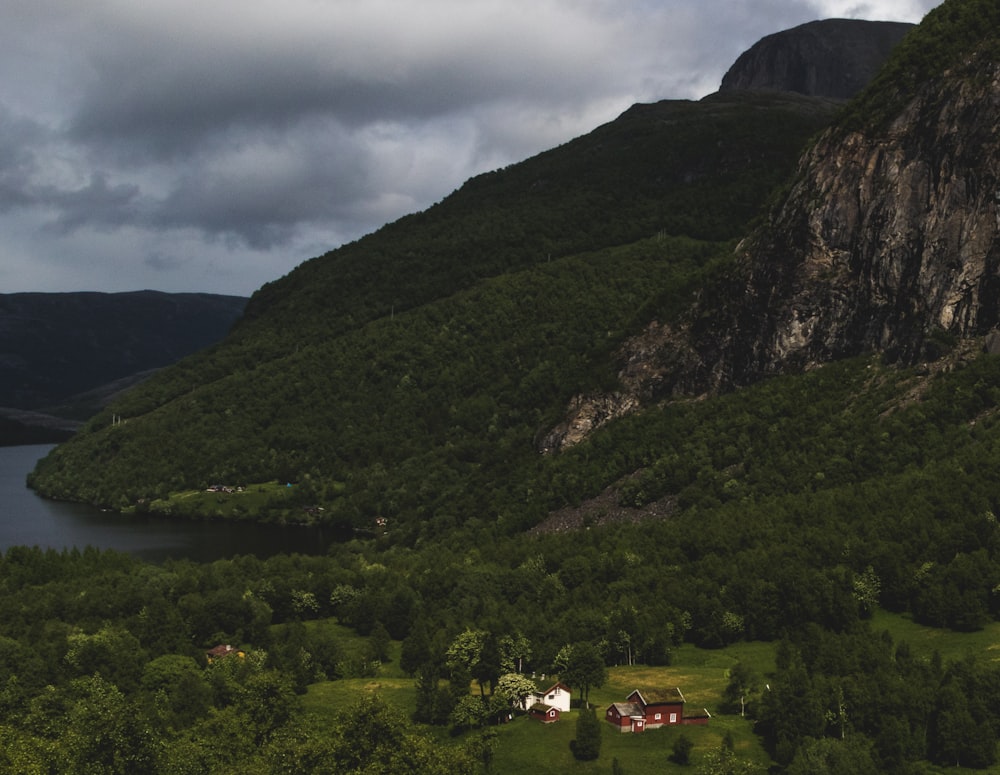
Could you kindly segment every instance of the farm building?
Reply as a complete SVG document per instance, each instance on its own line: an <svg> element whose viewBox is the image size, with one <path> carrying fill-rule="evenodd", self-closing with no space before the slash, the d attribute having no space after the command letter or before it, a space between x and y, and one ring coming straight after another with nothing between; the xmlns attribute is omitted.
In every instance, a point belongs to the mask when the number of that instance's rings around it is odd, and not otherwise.
<svg viewBox="0 0 1000 775"><path fill-rule="evenodd" d="M625 702L613 703L606 711L605 719L623 733L630 732L636 733L665 726L683 724L707 724L709 717L708 713L686 716L684 711L685 701L680 689L663 691L654 690L643 693L637 690L629 694Z"/></svg>
<svg viewBox="0 0 1000 775"><path fill-rule="evenodd" d="M561 713L559 708L553 707L540 702L537 702L528 709L528 716L543 723L553 723L559 721Z"/></svg>
<svg viewBox="0 0 1000 775"><path fill-rule="evenodd" d="M522 709L530 711L535 704L542 704L562 712L569 712L571 705L571 688L559 681L545 688L541 688L525 698L522 702Z"/></svg>

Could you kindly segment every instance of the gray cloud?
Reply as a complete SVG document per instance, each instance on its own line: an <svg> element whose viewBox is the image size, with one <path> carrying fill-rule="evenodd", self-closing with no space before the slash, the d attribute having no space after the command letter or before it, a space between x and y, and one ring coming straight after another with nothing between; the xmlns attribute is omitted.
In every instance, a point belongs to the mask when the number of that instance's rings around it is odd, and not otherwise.
<svg viewBox="0 0 1000 775"><path fill-rule="evenodd" d="M638 101L699 97L715 89L726 68L741 51L766 34L816 18L839 16L917 20L936 0L701 0L530 0L425 0L419 4L395 0L263 0L253 3L189 0L97 0L89 3L37 0L0 9L0 63L10 76L0 84L0 278L5 290L120 289L151 286L169 290L215 290L246 293L308 258L440 199L474 173L513 162L590 130Z"/></svg>
<svg viewBox="0 0 1000 775"><path fill-rule="evenodd" d="M134 206L140 190L136 184L124 184L108 185L107 176L102 172L93 172L88 184L76 190L43 189L39 192L38 201L56 209L57 215L47 228L60 235L68 234L85 225L103 229L112 230L137 220L137 212Z"/></svg>

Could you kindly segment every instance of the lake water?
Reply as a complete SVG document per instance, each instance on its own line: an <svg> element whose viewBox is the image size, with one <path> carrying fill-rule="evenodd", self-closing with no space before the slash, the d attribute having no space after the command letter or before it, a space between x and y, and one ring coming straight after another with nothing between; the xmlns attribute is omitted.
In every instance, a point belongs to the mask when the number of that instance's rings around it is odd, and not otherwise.
<svg viewBox="0 0 1000 775"><path fill-rule="evenodd" d="M57 549L92 546L96 548L121 550L150 561L159 562L169 557L203 562L241 554L253 554L263 558L281 553L322 554L335 541L334 534L317 528L214 522L194 522L142 516L127 516L79 504L51 501L40 497L25 486L25 478L37 461L51 449L52 445L0 447L0 553L11 546L23 545Z"/></svg>

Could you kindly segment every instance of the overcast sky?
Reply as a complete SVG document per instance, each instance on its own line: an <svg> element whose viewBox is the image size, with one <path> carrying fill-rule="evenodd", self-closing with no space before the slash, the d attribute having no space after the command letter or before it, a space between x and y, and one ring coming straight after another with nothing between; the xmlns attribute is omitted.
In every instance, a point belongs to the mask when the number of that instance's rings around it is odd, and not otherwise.
<svg viewBox="0 0 1000 775"><path fill-rule="evenodd" d="M814 19L840 17L918 22L939 0L240 0L3 0L0 11L0 292L98 290L205 291L246 295L312 257L439 200L475 174L527 158L610 121L635 102L701 97L714 91L735 57L763 36Z"/></svg>

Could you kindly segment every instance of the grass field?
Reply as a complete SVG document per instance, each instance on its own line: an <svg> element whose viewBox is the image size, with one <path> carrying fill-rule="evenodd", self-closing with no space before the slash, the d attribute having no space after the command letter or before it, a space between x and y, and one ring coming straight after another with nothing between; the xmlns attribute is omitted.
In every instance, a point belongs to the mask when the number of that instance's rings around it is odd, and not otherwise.
<svg viewBox="0 0 1000 775"><path fill-rule="evenodd" d="M1000 622L990 622L980 631L968 633L932 628L915 623L909 615L895 614L877 610L872 620L872 629L876 632L888 631L896 642L907 642L913 652L928 657L935 651L939 652L944 662L954 661L970 654L996 662L1000 660Z"/></svg>
<svg viewBox="0 0 1000 775"><path fill-rule="evenodd" d="M542 724L523 715L497 728L498 746L491 772L497 775L545 775L610 773L615 759L627 775L694 772L710 753L718 749L727 733L733 738L738 756L767 767L771 761L752 730L752 723L736 715L721 713L722 693L728 681L728 670L741 660L763 677L774 669L774 643L738 643L723 649L703 650L687 644L675 650L673 664L667 667L625 666L610 668L605 686L592 690L590 700L601 719L610 703L624 700L632 690L681 688L688 713L710 712L709 725L666 727L636 735L620 733L610 725L602 724L601 756L594 762L577 762L570 751L579 712L576 705L555 724ZM332 724L337 714L366 694L377 694L407 717L416 709L414 681L398 669L399 644L394 642L391 661L380 667L376 677L338 680L311 685L303 701L306 713ZM914 653L928 658L936 650L946 662L972 654L1000 661L1000 623L993 623L976 633L959 633L919 626L910 617L879 611L872 620L873 632L889 631L895 641L907 641ZM309 623L334 635L347 654L364 649L364 639L331 621ZM670 762L673 744L682 733L692 740L691 765L686 767ZM462 744L464 737L451 738L445 729L420 726L418 730L448 744ZM971 770L928 767L924 772L957 775ZM1000 767L975 772L1000 775Z"/></svg>
<svg viewBox="0 0 1000 775"><path fill-rule="evenodd" d="M680 767L669 760L674 742L683 733L695 744L690 757L694 765L708 753L718 748L727 732L731 734L739 756L766 765L769 760L752 731L750 722L737 716L720 714L721 695L728 679L728 669L740 659L762 674L773 668L773 645L764 643L743 643L719 651L705 651L686 645L677 650L675 664L668 667L610 667L607 684L592 691L590 699L600 718L610 703L624 700L631 691L680 687L686 699L688 712L707 710L713 715L708 726L690 726L656 729L639 735L621 734L609 725L602 724L602 746L600 759L585 763L574 760L570 748L579 711L576 707L555 724L542 724L523 715L498 728L498 747L492 770L496 775L530 772L534 775L565 773L609 773L615 758L629 775L692 771L691 767ZM366 694L376 694L408 718L416 708L414 680L403 675L398 666L399 643L393 643L392 660L381 667L374 678L354 678L312 684L304 699L304 711L325 723L333 723L338 713ZM347 654L363 648L365 640L331 621L309 623L335 637ZM445 743L461 744L462 738L450 738L443 729L419 728Z"/></svg>
<svg viewBox="0 0 1000 775"><path fill-rule="evenodd" d="M219 519L258 519L264 514L293 507L296 488L286 483L273 481L264 483L255 483L231 492L220 492L201 490L190 490L173 493L166 498L152 501L148 506L150 513L166 515L185 515L193 517L209 517ZM301 522L302 515L296 514Z"/></svg>

